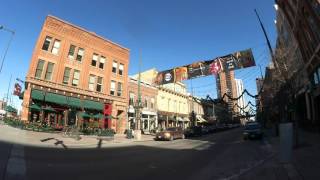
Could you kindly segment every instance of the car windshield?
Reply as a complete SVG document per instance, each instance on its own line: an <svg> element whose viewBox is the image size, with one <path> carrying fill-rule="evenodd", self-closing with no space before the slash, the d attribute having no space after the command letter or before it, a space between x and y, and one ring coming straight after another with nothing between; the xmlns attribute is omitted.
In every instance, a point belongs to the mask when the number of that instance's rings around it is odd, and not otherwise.
<svg viewBox="0 0 320 180"><path fill-rule="evenodd" d="M251 125L247 125L245 128L246 130L250 130L259 129L260 127L260 125L258 124L249 124Z"/></svg>

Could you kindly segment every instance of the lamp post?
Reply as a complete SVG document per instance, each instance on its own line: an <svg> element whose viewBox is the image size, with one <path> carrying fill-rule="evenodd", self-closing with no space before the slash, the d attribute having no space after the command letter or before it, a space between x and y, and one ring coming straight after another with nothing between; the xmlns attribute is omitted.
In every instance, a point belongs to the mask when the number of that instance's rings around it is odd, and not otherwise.
<svg viewBox="0 0 320 180"><path fill-rule="evenodd" d="M134 136L137 140L141 140L141 111L142 107L141 98L141 57L139 60L139 67L138 84L138 96L137 101L134 107L135 109L136 120L135 127Z"/></svg>
<svg viewBox="0 0 320 180"><path fill-rule="evenodd" d="M3 58L2 59L0 67L0 74L2 71L3 66L7 53L9 48L12 40L15 33L14 31L5 27L1 25L0 26L0 30L3 30L8 32L11 33L11 36L6 47Z"/></svg>

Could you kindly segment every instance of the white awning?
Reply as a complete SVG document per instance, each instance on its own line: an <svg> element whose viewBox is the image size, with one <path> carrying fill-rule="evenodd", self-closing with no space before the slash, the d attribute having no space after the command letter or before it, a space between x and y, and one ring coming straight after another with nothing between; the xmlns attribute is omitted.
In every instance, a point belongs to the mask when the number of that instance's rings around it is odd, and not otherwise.
<svg viewBox="0 0 320 180"><path fill-rule="evenodd" d="M185 120L183 118L179 117L177 117L177 121L179 121L183 122Z"/></svg>
<svg viewBox="0 0 320 180"><path fill-rule="evenodd" d="M190 121L186 116L184 119L184 122L190 122Z"/></svg>
<svg viewBox="0 0 320 180"><path fill-rule="evenodd" d="M142 114L151 115L157 115L157 113L152 111L150 111L142 110Z"/></svg>
<svg viewBox="0 0 320 180"><path fill-rule="evenodd" d="M208 122L199 115L197 115L196 118L197 118L197 122L201 123L206 122Z"/></svg>
<svg viewBox="0 0 320 180"><path fill-rule="evenodd" d="M135 113L135 110L131 105L128 110L129 113Z"/></svg>

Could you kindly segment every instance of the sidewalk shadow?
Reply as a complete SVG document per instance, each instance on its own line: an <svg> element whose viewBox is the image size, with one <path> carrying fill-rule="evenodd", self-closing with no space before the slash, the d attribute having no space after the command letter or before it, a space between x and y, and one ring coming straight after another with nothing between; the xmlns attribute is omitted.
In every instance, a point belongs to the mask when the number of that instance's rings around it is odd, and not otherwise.
<svg viewBox="0 0 320 180"><path fill-rule="evenodd" d="M102 145L102 139L99 139L97 146L98 149L100 149Z"/></svg>
<svg viewBox="0 0 320 180"><path fill-rule="evenodd" d="M55 146L60 145L65 149L69 149L68 148L64 143L63 141L55 138L44 138L46 139L42 139L39 141L44 142L52 140L53 140L57 141L54 143Z"/></svg>

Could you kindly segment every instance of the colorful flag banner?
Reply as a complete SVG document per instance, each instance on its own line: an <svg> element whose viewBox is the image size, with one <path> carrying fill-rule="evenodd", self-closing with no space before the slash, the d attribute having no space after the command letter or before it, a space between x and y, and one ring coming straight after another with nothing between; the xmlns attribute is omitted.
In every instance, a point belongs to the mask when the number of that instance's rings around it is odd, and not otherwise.
<svg viewBox="0 0 320 180"><path fill-rule="evenodd" d="M200 77L212 75L216 75L224 71L235 70L255 66L255 61L251 49L240 51L210 60L206 61L198 61L194 63L187 65L164 71L158 73L155 79L155 83L161 85L159 84L164 84L183 81L184 80L192 79Z"/></svg>

